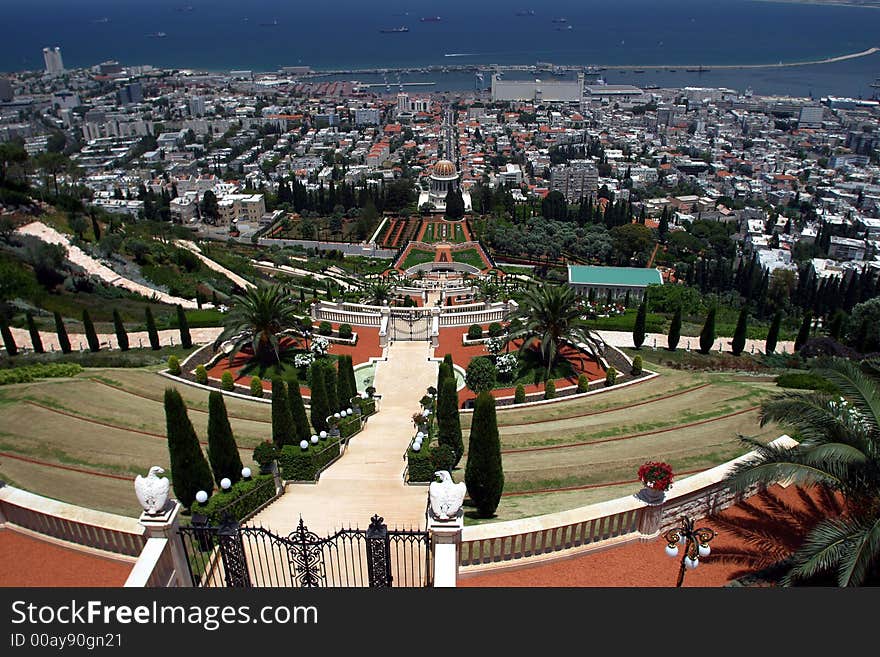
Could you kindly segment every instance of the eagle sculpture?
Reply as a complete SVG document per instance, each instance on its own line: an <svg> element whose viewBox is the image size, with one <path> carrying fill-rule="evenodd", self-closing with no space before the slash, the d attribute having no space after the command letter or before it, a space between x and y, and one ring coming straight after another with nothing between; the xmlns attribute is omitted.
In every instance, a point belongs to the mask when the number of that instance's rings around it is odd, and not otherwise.
<svg viewBox="0 0 880 657"><path fill-rule="evenodd" d="M167 478L156 476L164 473L164 469L158 466L152 466L146 478L139 475L136 476L134 484L136 495L145 512L152 515L156 515L164 509L168 499L170 483Z"/></svg>
<svg viewBox="0 0 880 657"><path fill-rule="evenodd" d="M429 489L429 496L431 513L434 518L440 520L454 520L462 507L467 490L464 482L453 483L450 473L446 471L438 471L433 474L441 479L430 484Z"/></svg>

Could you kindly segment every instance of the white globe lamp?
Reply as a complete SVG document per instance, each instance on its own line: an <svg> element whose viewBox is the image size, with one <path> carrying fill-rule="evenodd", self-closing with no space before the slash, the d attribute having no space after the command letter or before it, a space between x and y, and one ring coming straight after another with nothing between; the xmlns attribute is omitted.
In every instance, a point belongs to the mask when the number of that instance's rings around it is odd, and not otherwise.
<svg viewBox="0 0 880 657"><path fill-rule="evenodd" d="M250 478L252 473L250 468L248 467L244 467L241 472L242 477L246 479Z"/></svg>
<svg viewBox="0 0 880 657"><path fill-rule="evenodd" d="M413 451L418 452L420 451L421 447L421 443L419 442L414 442L412 446Z"/></svg>
<svg viewBox="0 0 880 657"><path fill-rule="evenodd" d="M335 412L337 413L334 413L334 417L338 419L342 416L341 415L339 412Z"/></svg>
<svg viewBox="0 0 880 657"><path fill-rule="evenodd" d="M695 569L699 564L699 559L697 558L686 557L684 562L687 569Z"/></svg>
<svg viewBox="0 0 880 657"><path fill-rule="evenodd" d="M324 431L322 430L319 435L322 440L327 438L328 434L327 431Z"/></svg>
<svg viewBox="0 0 880 657"><path fill-rule="evenodd" d="M208 495L206 491L202 490L199 490L196 494L196 499L200 504L204 504L208 499Z"/></svg>
<svg viewBox="0 0 880 657"><path fill-rule="evenodd" d="M679 550L677 545L666 545L665 552L669 557L674 558L678 556Z"/></svg>
<svg viewBox="0 0 880 657"><path fill-rule="evenodd" d="M350 407L346 409L346 413L349 415L351 415L353 412L353 408Z"/></svg>
<svg viewBox="0 0 880 657"><path fill-rule="evenodd" d="M700 557L706 557L710 554L711 550L710 546L707 544L698 546L698 553Z"/></svg>
<svg viewBox="0 0 880 657"><path fill-rule="evenodd" d="M312 444L317 444L319 441L319 436L316 435L312 435L310 440Z"/></svg>
<svg viewBox="0 0 880 657"><path fill-rule="evenodd" d="M307 450L309 446L309 442L307 440L304 440L300 441L300 446L302 450Z"/></svg>
<svg viewBox="0 0 880 657"><path fill-rule="evenodd" d="M225 490L229 490L231 487L232 483L230 479L228 478L223 478L220 483L222 489Z"/></svg>

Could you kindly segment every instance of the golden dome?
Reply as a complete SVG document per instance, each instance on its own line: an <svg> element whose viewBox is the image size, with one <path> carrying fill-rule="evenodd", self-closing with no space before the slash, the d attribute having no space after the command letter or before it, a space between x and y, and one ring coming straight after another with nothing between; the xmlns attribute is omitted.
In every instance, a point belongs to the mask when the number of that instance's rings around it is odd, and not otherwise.
<svg viewBox="0 0 880 657"><path fill-rule="evenodd" d="M433 173L438 176L449 177L457 175L457 172L454 164L448 160L440 160L433 166Z"/></svg>

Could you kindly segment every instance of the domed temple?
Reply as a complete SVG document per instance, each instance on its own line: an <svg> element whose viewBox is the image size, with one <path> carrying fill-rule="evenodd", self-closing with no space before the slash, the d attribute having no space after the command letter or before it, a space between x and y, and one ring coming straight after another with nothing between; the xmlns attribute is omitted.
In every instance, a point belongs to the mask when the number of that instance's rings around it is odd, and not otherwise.
<svg viewBox="0 0 880 657"><path fill-rule="evenodd" d="M447 193L451 190L460 190L459 174L453 162L443 159L435 163L429 176L429 188L420 192L418 207L422 208L426 203L433 206L432 212L445 212ZM461 190L466 212L471 210L471 200L469 192Z"/></svg>

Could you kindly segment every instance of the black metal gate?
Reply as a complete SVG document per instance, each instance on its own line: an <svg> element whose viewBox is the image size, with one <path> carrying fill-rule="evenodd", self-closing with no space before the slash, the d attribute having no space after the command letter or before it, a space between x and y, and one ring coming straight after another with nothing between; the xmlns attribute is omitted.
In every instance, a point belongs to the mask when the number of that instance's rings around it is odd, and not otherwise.
<svg viewBox="0 0 880 657"><path fill-rule="evenodd" d="M323 539L309 531L301 519L296 530L285 538L260 527L243 527L229 518L218 527L180 527L180 534L187 556L193 586L200 587L416 587L431 586L432 571L430 538L428 531L388 529L381 517L374 515L368 529L343 529Z"/></svg>
<svg viewBox="0 0 880 657"><path fill-rule="evenodd" d="M415 311L403 312L396 312L392 311L391 318L391 335L393 340L402 341L411 341L430 340L431 334L431 324L432 320L431 315Z"/></svg>

